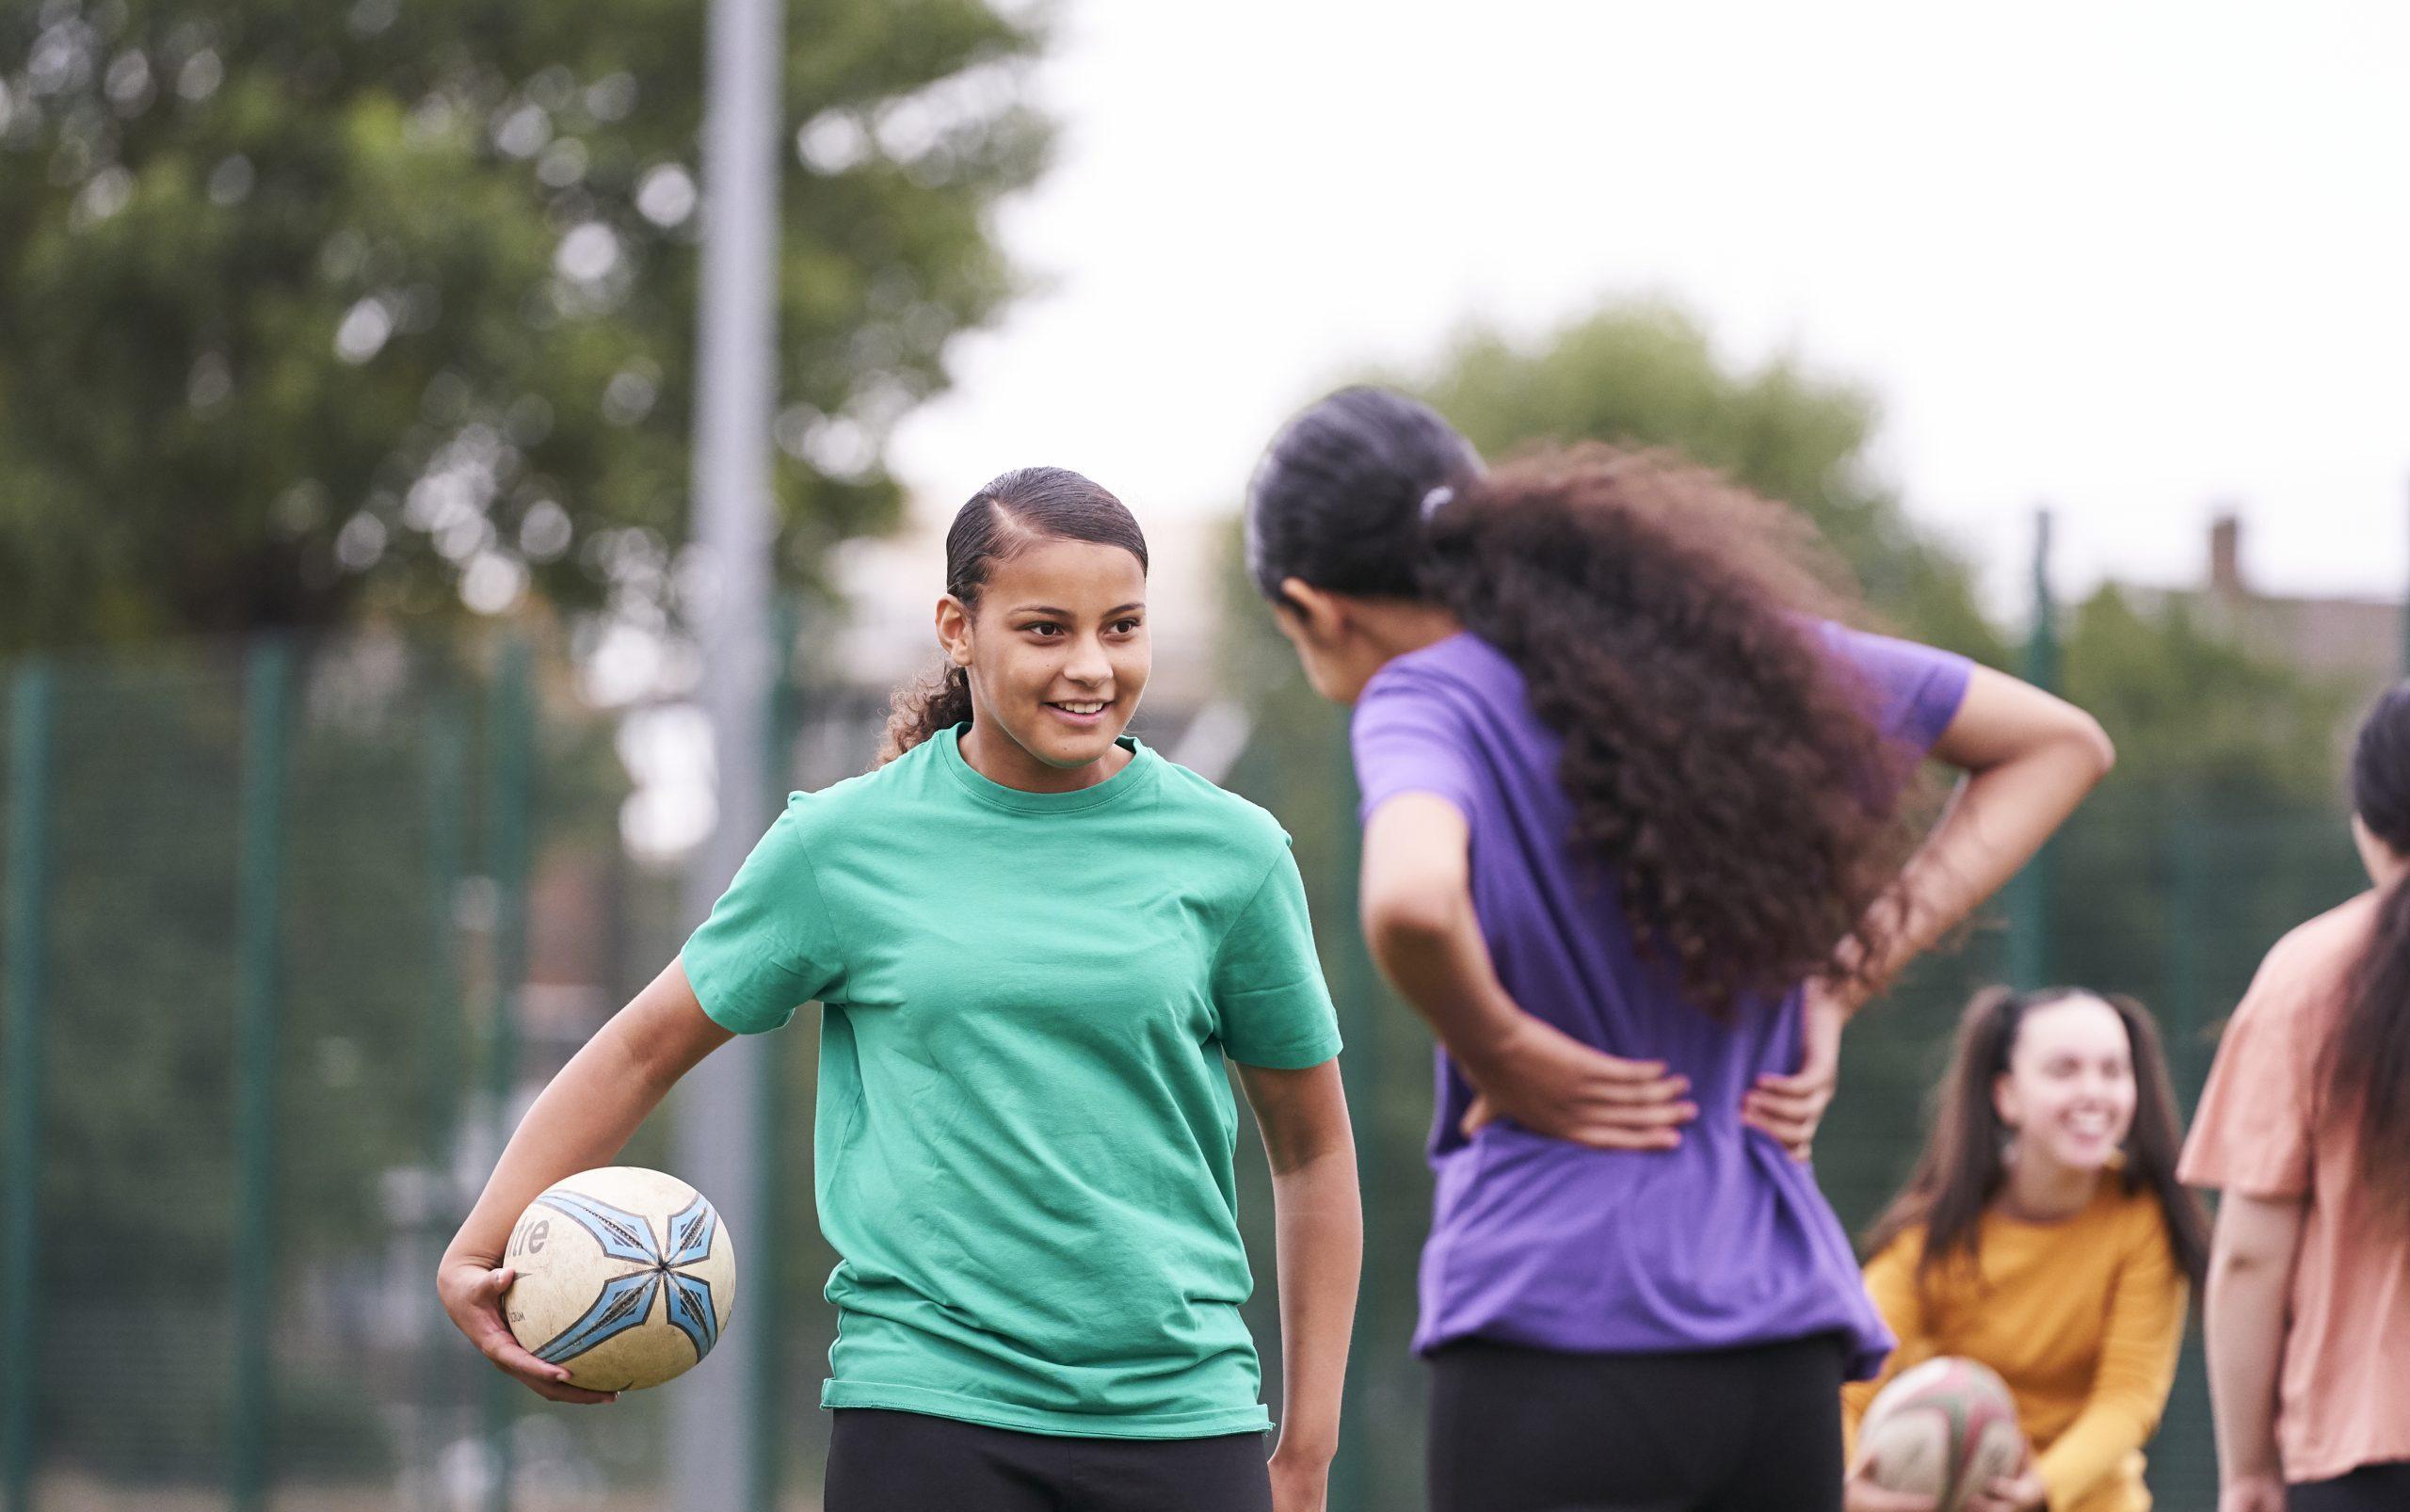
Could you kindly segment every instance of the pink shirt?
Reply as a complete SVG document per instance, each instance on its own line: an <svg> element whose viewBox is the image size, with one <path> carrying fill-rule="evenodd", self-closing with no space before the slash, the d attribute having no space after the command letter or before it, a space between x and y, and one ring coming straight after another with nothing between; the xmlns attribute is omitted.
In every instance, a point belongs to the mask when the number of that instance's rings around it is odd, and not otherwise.
<svg viewBox="0 0 2410 1512"><path fill-rule="evenodd" d="M2278 1439L2285 1478L2292 1483L2329 1479L2364 1465L2410 1459L2410 1222L2382 1211L2360 1184L2358 1135L2354 1119L2317 1117L2325 1083L2323 1058L2343 1008L2342 984L2370 938L2379 895L2370 892L2295 928L2270 951L2225 1030L2179 1166L2181 1181L2257 1198L2306 1203L2279 1385Z"/></svg>

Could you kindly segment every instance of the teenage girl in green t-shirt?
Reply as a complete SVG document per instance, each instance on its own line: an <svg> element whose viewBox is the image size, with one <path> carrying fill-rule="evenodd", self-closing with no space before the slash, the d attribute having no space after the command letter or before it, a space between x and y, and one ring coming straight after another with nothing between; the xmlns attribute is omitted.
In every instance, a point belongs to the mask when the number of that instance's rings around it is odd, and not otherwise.
<svg viewBox="0 0 2410 1512"><path fill-rule="evenodd" d="M841 1260L826 1289L842 1320L822 1404L836 1410L827 1488L828 1512L1317 1512L1324 1504L1362 1247L1353 1146L1335 1058L1339 1043L1286 836L1269 815L1123 736L1149 671L1144 538L1118 500L1077 474L1038 468L1004 475L972 499L954 521L936 628L949 663L940 680L900 696L883 763L871 773L791 800L679 958L594 1036L532 1105L444 1258L439 1285L453 1320L498 1366L554 1401L602 1402L515 1344L500 1315L506 1230L526 1202L561 1177L607 1163L678 1078L732 1035L777 1028L808 1001L825 1005L815 1150L818 1218ZM1237 1311L1252 1286L1235 1219L1234 1109L1225 1060L1237 1064L1275 1171L1286 1414L1267 1467L1257 1353Z"/></svg>

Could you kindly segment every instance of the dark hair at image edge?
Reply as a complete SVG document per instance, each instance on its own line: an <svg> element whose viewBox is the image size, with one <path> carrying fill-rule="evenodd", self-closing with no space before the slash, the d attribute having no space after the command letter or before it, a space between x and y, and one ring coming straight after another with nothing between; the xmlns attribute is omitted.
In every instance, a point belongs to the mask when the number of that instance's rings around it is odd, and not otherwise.
<svg viewBox="0 0 2410 1512"><path fill-rule="evenodd" d="M1687 996L1719 1015L1749 994L1778 994L1811 974L1844 980L1880 955L1891 910L1877 909L1907 845L1889 789L1903 764L1868 718L1868 692L1824 652L1801 617L1848 612L1840 572L1802 516L1675 456L1589 444L1535 451L1486 472L1470 445L1427 406L1386 390L1354 387L1304 410L1275 439L1253 478L1246 519L1248 568L1260 590L1277 605L1290 577L1329 592L1438 603L1518 667L1534 713L1563 741L1558 778L1574 809L1574 838L1615 867L1634 939L1677 969Z"/></svg>
<svg viewBox="0 0 2410 1512"><path fill-rule="evenodd" d="M1143 573L1149 568L1148 547L1134 517L1114 494L1079 474L1061 468L1033 467L1006 472L987 484L960 507L947 533L945 592L974 612L994 567L1046 540L1068 540L1118 547L1135 555ZM886 764L943 730L972 719L972 707L967 672L949 664L897 690L876 762Z"/></svg>
<svg viewBox="0 0 2410 1512"><path fill-rule="evenodd" d="M2198 1200L2177 1179L2180 1134L2177 1109L2156 1022L2138 1001L2063 987L2021 994L2003 987L1978 992L1962 1014L1948 1070L1934 1093L1929 1136L1906 1184L1865 1236L1868 1254L1878 1252L1904 1231L1921 1227L1924 1231L1918 1271L1920 1281L1945 1263L1973 1263L1978 1256L1980 1219L2006 1180L2005 1149L2010 1134L1995 1107L1994 1084L2006 1071L2026 1015L2075 997L2096 997L2117 1013L2128 1037L2137 1097L2119 1179L2128 1194L2149 1190L2161 1207L2175 1263L2198 1292L2206 1273L2209 1242L2208 1222Z"/></svg>
<svg viewBox="0 0 2410 1512"><path fill-rule="evenodd" d="M2373 935L2347 976L2343 1014L2327 1054L2326 1076L2331 1116L2357 1118L2362 1179L2395 1214L2410 1218L2410 877L2395 880L2381 895ZM2354 810L2373 836L2397 854L2410 857L2410 681L2386 691L2363 721L2354 743L2350 780Z"/></svg>

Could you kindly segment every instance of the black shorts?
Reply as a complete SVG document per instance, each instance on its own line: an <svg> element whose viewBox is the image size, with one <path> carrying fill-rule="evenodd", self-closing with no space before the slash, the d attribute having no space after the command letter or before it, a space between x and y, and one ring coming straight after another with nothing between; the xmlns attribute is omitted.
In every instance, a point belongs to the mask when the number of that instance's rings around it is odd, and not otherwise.
<svg viewBox="0 0 2410 1512"><path fill-rule="evenodd" d="M1014 1431L913 1412L852 1407L835 1409L825 1492L825 1512L1271 1512L1266 1436L1260 1431L1182 1440L1060 1437Z"/></svg>
<svg viewBox="0 0 2410 1512"><path fill-rule="evenodd" d="M2290 1485L2287 1490L2288 1512L2398 1512L2410 1507L2410 1462L2390 1462L2362 1466L2340 1477L2323 1481Z"/></svg>
<svg viewBox="0 0 2410 1512"><path fill-rule="evenodd" d="M1582 1355L1467 1340L1435 1351L1428 1459L1431 1512L1840 1512L1843 1469L1840 1396L1845 1360L1842 1340L1830 1335L1740 1349L1647 1355Z"/></svg>

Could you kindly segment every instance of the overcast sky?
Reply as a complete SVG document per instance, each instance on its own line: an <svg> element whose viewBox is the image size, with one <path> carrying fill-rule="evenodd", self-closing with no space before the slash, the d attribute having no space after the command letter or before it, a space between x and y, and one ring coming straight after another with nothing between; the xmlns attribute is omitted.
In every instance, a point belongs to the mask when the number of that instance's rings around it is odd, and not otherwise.
<svg viewBox="0 0 2410 1512"><path fill-rule="evenodd" d="M1878 458L1916 512L1981 558L1997 599L2012 598L2034 503L2060 508L2061 587L2075 592L2104 572L2146 582L2193 579L2212 502L2240 506L2252 575L2270 589L2395 594L2410 573L2410 6L2315 4L2057 5L1625 3L1068 0L1036 89L1065 126L1054 171L1001 218L1007 247L1052 287L960 348L956 391L907 422L896 459L915 490L944 509L997 470L1036 460L1081 468L1148 513L1228 507L1261 445L1286 412L1369 360L1414 362L1471 316L1533 333L1616 294L1660 293L1691 307L1741 362L1784 348L1873 388L1886 409Z"/></svg>

